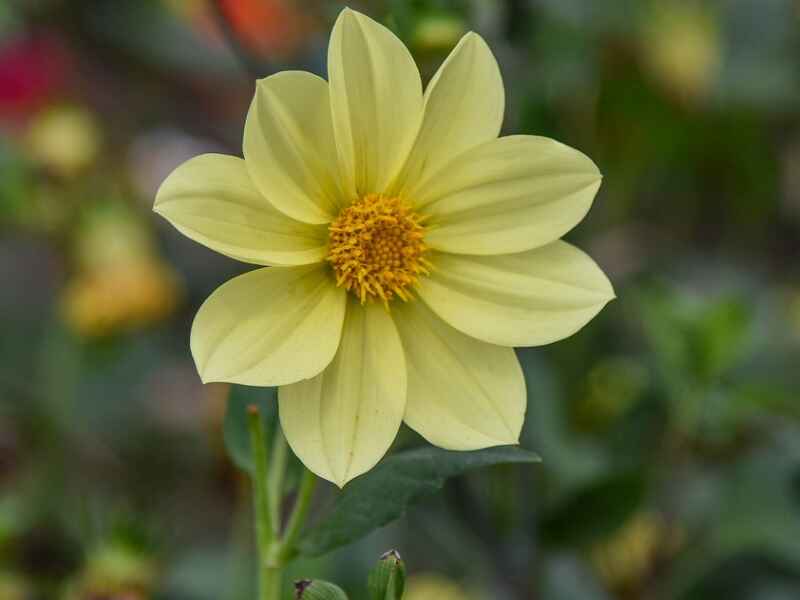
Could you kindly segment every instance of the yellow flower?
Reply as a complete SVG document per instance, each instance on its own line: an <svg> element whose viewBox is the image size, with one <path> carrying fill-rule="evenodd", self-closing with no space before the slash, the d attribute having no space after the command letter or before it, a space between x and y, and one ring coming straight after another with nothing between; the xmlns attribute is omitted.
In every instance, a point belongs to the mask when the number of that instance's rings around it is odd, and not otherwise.
<svg viewBox="0 0 800 600"><path fill-rule="evenodd" d="M104 337L140 328L171 316L179 304L182 294L181 282L174 270L155 254L154 242L144 224L123 204L103 202L90 206L76 232L76 246L74 250L75 272L62 290L61 299L62 314L66 322L78 333L87 337Z"/></svg>
<svg viewBox="0 0 800 600"><path fill-rule="evenodd" d="M78 273L64 289L62 296L62 308L65 319L76 332L87 337L101 337L139 328L164 319L171 315L177 307L181 294L180 282L171 268L154 258L142 258L117 264L114 268L101 268Z"/></svg>
<svg viewBox="0 0 800 600"><path fill-rule="evenodd" d="M153 208L187 236L230 257L269 268L255 269L220 286L200 308L192 328L191 349L202 379L258 386L279 386L279 416L290 446L310 470L340 486L373 467L390 446L403 420L434 445L459 451L517 443L526 407L525 382L512 346L547 344L580 330L614 295L608 280L588 255L558 239L580 221L589 209L602 177L586 156L551 139L531 136L498 137L504 110L504 90L497 63L485 42L476 33L465 34L423 93L419 73L408 50L389 30L361 14L345 8L333 28L328 54L329 82L306 72L282 72L259 81L244 129L244 158L203 154L178 167L161 186Z"/></svg>

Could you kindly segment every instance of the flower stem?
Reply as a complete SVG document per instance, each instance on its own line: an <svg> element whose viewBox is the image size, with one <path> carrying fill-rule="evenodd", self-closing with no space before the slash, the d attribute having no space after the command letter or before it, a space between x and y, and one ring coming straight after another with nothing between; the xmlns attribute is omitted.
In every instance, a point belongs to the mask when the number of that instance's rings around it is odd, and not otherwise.
<svg viewBox="0 0 800 600"><path fill-rule="evenodd" d="M296 551L295 547L303 526L307 517L316 484L316 476L310 471L304 468L303 475L293 510L288 522L285 533L278 552L277 558L279 562L284 562L291 559L294 555Z"/></svg>
<svg viewBox="0 0 800 600"><path fill-rule="evenodd" d="M287 443L280 427L276 426L271 455L271 460L269 472L268 493L268 497L273 530L277 535L280 531L280 525L281 505L283 498L283 487L288 457L287 452Z"/></svg>
<svg viewBox="0 0 800 600"><path fill-rule="evenodd" d="M256 536L259 562L258 578L259 600L280 600L283 568L296 554L296 545L309 511L316 483L316 476L308 470L304 470L293 508L282 536L280 530L280 513L284 476L288 458L286 441L278 426L273 440L271 462L267 449L267 435L257 406L248 406L248 424L253 461L252 473Z"/></svg>
<svg viewBox="0 0 800 600"><path fill-rule="evenodd" d="M277 600L280 596L281 572L267 565L267 559L272 547L275 533L267 487L268 477L268 460L266 436L263 423L257 406L251 404L248 408L247 416L253 462L253 497L259 570L259 600Z"/></svg>
<svg viewBox="0 0 800 600"><path fill-rule="evenodd" d="M278 567L271 567L262 565L259 581L259 600L281 600L282 585L283 569Z"/></svg>

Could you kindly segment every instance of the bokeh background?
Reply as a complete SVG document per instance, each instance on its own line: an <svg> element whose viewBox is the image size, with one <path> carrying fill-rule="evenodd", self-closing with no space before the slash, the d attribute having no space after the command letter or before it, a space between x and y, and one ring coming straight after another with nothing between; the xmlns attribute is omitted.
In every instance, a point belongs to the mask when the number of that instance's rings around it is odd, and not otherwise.
<svg viewBox="0 0 800 600"><path fill-rule="evenodd" d="M540 466L494 468L452 480L441 495L414 507L401 521L323 559L295 564L292 573L336 580L357 600L364 598L364 576L382 550L399 547L413 575L407 600L800 599L800 3L790 0L386 0L351 4L391 27L410 46L427 80L464 31L475 29L489 41L502 68L508 99L504 131L552 136L591 155L606 176L589 218L567 236L597 259L614 283L619 297L577 336L548 347L519 350L529 389L529 408L522 444L545 458ZM254 79L288 67L323 73L328 32L342 3L307 0L4 0L0 5L0 599L5 600L242 600L254 598L252 534L247 483L225 455L222 439L226 386L201 386L188 351L188 330L197 307L216 286L246 268L188 241L150 211L156 188L170 170L196 153L215 151L237 154ZM402 431L397 447L421 443L411 432ZM323 485L320 504L334 491Z"/></svg>

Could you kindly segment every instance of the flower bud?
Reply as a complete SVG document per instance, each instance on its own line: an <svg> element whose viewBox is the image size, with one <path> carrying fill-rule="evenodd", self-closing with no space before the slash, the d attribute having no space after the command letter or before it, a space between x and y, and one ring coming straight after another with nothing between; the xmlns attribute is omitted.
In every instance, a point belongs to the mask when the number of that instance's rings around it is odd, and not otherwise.
<svg viewBox="0 0 800 600"><path fill-rule="evenodd" d="M341 588L331 583L319 580L302 580L294 582L296 600L347 600L347 596Z"/></svg>
<svg viewBox="0 0 800 600"><path fill-rule="evenodd" d="M371 572L368 579L368 587L371 600L400 600L404 593L406 574L404 563L396 550L391 550L382 555L378 563Z"/></svg>

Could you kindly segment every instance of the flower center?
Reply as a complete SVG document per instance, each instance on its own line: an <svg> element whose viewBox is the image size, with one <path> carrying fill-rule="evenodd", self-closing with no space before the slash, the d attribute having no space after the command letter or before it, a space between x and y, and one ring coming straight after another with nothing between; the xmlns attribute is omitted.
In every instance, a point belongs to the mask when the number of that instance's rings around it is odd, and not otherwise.
<svg viewBox="0 0 800 600"><path fill-rule="evenodd" d="M369 300L380 299L388 308L388 302L397 296L406 301L412 298L410 287L416 285L421 274L429 275L430 263L422 256L428 247L423 243L424 229L421 223L424 219L399 198L375 194L367 194L351 205L343 209L329 227L330 237L327 259L333 267L338 286L343 286L359 298L362 304Z"/></svg>

